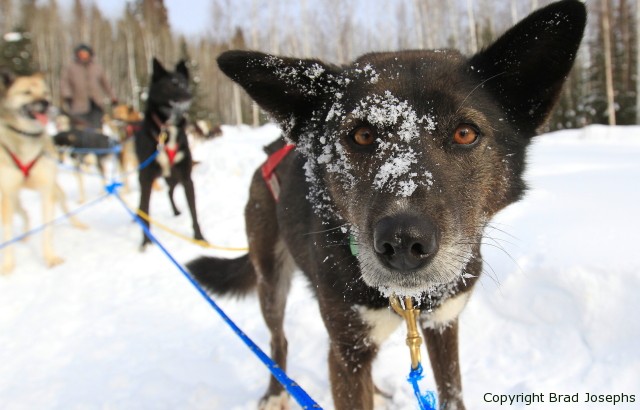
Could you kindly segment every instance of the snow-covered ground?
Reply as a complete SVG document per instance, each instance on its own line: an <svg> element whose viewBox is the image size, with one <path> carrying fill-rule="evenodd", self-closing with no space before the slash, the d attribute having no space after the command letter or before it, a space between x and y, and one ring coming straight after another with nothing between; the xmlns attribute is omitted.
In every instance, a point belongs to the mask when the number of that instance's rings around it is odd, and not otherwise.
<svg viewBox="0 0 640 410"><path fill-rule="evenodd" d="M488 244L483 248L487 271L461 317L461 358L465 400L469 409L533 408L538 409L614 409L613 403L583 404L587 394L635 395L635 403L615 405L615 409L640 409L640 296L640 264L638 248L640 241L640 127L594 127L548 134L537 138L531 150L527 179L531 188L524 200L499 214L488 233ZM40 234L16 245L17 268L13 274L0 277L0 409L254 409L266 385L268 372L156 247L138 253L141 233L118 202L110 197L78 215L91 229L80 232L64 222L54 227L56 250L67 262L50 270L43 267ZM201 226L209 242L222 246L245 246L243 208L252 171L266 158L260 148L278 134L274 125L257 129L224 127L225 136L197 147L196 156L203 161L194 171ZM325 359L327 339L318 311L302 278L296 278L287 308L286 330L289 340L289 373L323 408L332 409ZM374 369L376 384L393 395L387 409L413 409L417 406L406 378L409 359L402 328L384 346ZM268 352L268 335L254 296L242 300L220 299L216 301L256 343ZM151 215L182 233L191 235L189 217L181 188L175 194L185 213L173 218L165 192L153 193ZM234 257L236 252L204 250L155 228L158 238L183 263L203 253ZM546 403L536 405L487 403L504 395L515 395L541 392ZM62 170L60 179L74 207L78 189L74 176ZM40 219L39 199L27 191L22 198L36 225ZM580 403L548 403L551 393L579 395ZM103 194L98 178L85 180L89 198ZM138 203L136 190L124 196L132 206ZM435 388L426 362L427 375L422 386Z"/></svg>

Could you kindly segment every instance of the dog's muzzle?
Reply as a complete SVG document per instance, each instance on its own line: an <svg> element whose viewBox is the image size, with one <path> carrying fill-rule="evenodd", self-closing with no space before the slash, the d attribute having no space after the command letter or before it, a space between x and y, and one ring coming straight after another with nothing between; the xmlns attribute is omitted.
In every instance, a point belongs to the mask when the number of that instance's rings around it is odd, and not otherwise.
<svg viewBox="0 0 640 410"><path fill-rule="evenodd" d="M37 100L30 103L23 105L21 109L23 115L32 119L36 119L37 115L46 114L50 104L48 100Z"/></svg>
<svg viewBox="0 0 640 410"><path fill-rule="evenodd" d="M375 254L382 263L390 269L401 272L413 272L423 267L438 252L440 235L436 224L428 217L409 214L401 214L382 218L376 224L374 230L374 246Z"/></svg>
<svg viewBox="0 0 640 410"><path fill-rule="evenodd" d="M191 100L186 100L182 101L176 102L171 102L171 114L177 118L178 118L185 114L189 109L191 105Z"/></svg>
<svg viewBox="0 0 640 410"><path fill-rule="evenodd" d="M21 115L32 120L36 120L40 122L43 126L47 123L48 119L48 115L47 115L50 104L49 100L41 99L42 100L37 100L30 103L26 104L21 107Z"/></svg>

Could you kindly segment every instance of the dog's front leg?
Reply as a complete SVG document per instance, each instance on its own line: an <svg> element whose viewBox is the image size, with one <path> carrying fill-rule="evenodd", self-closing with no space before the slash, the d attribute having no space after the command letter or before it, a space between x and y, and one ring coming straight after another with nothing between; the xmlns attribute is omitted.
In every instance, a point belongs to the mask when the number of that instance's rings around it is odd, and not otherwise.
<svg viewBox="0 0 640 410"><path fill-rule="evenodd" d="M64 260L55 254L53 247L53 234L51 225L46 225L43 230L43 248L45 261L48 267L52 267L62 263ZM55 186L51 186L50 188L42 191L43 215L43 220L45 224L49 223L53 220L54 214L56 196L55 195Z"/></svg>
<svg viewBox="0 0 640 410"><path fill-rule="evenodd" d="M155 177L149 171L145 170L141 170L139 174L140 194L139 210L148 216L149 212L151 192ZM147 245L152 242L143 230L143 240L141 245L141 249L143 252ZM142 219L142 223L148 228L150 227L150 223L146 219Z"/></svg>
<svg viewBox="0 0 640 410"><path fill-rule="evenodd" d="M79 229L88 229L87 225L81 222L73 215L69 215L70 214L66 201L66 195L58 183L56 183L55 188L55 200L60 206L65 214L67 214L69 220L73 226Z"/></svg>
<svg viewBox="0 0 640 410"><path fill-rule="evenodd" d="M167 182L168 188L168 195L169 199L174 215L175 216L179 216L181 213L179 209L178 209L174 199L174 192L177 185L177 180L173 177L169 177L164 180Z"/></svg>
<svg viewBox="0 0 640 410"><path fill-rule="evenodd" d="M1 202L1 208L3 231L3 243L6 243L12 239L13 233L12 219L14 204L12 198L5 192L0 196ZM12 272L15 267L15 258L11 244L3 249L3 264L0 273L5 274Z"/></svg>
<svg viewBox="0 0 640 410"><path fill-rule="evenodd" d="M83 204L86 200L86 195L85 191L83 175L82 175L84 171L82 167L83 163L82 157L81 157L77 159L76 172L76 176L78 183L78 190L79 196L78 203Z"/></svg>
<svg viewBox="0 0 640 410"><path fill-rule="evenodd" d="M438 396L439 408L443 410L446 409L465 410L462 395L461 377L459 365L458 342L458 318L437 327L424 327L423 332L431 364L438 390Z"/></svg>
<svg viewBox="0 0 640 410"><path fill-rule="evenodd" d="M193 182L190 176L187 175L184 179L183 185L185 192L186 197L191 215L192 221L192 225L194 232L194 238L198 240L205 240L201 232L197 216L197 213L195 197L195 191Z"/></svg>
<svg viewBox="0 0 640 410"><path fill-rule="evenodd" d="M335 410L372 410L374 403L374 386L372 378L372 363L378 351L378 346L368 338L368 328L362 321L361 317L348 306L343 306L339 303L332 303L333 307L324 310L323 316L330 335L329 364L329 373ZM331 311L327 316L326 311Z"/></svg>

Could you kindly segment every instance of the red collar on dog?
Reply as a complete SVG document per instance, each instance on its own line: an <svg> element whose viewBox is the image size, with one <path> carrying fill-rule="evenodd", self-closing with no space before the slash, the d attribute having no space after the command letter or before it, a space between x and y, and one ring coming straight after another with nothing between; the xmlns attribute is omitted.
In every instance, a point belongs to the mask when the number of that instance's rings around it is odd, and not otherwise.
<svg viewBox="0 0 640 410"><path fill-rule="evenodd" d="M16 166L21 171L25 178L28 178L31 170L35 164L42 156L44 152L41 152L31 161L25 164L4 144L1 144L4 149L11 158Z"/></svg>
<svg viewBox="0 0 640 410"><path fill-rule="evenodd" d="M271 154L261 168L262 176L266 183L275 200L278 201L280 193L280 187L279 182L275 173L276 168L282 160L286 157L289 152L295 148L295 144L287 144L277 151Z"/></svg>

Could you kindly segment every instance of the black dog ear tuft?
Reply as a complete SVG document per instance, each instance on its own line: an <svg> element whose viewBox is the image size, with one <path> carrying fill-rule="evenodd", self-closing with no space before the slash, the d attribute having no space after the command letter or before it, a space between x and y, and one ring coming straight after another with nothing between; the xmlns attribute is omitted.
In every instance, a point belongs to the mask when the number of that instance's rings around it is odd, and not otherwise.
<svg viewBox="0 0 640 410"><path fill-rule="evenodd" d="M16 77L15 73L8 68L6 67L0 67L0 85L2 85L5 89L10 87L13 82L14 82Z"/></svg>
<svg viewBox="0 0 640 410"><path fill-rule="evenodd" d="M188 81L189 79L189 71L185 60L183 59L178 62L175 67L175 71L180 74L184 76Z"/></svg>
<svg viewBox="0 0 640 410"><path fill-rule="evenodd" d="M484 87L488 88L502 104L509 120L517 124L523 131L533 133L547 118L559 95L561 88L573 65L583 34L586 22L586 9L584 4L577 0L564 0L552 4L533 13L509 30L486 49L473 56L470 61L470 70L481 78Z"/></svg>
<svg viewBox="0 0 640 410"><path fill-rule="evenodd" d="M296 126L301 126L300 121L309 119L327 95L333 95L338 84L339 70L318 60L299 59L278 57L257 52L241 51L229 51L220 55L217 60L220 68L226 75L243 87L254 100L277 121L287 129Z"/></svg>
<svg viewBox="0 0 640 410"><path fill-rule="evenodd" d="M167 74L167 71L157 58L154 57L152 61L152 82L156 82L161 79L161 78Z"/></svg>

